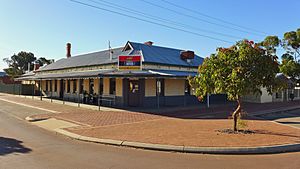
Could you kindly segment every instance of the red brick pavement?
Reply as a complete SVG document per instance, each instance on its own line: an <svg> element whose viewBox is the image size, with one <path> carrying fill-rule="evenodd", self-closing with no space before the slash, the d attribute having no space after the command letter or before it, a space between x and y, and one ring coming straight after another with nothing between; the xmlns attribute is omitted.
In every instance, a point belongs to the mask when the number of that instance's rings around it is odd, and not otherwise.
<svg viewBox="0 0 300 169"><path fill-rule="evenodd" d="M204 107L194 108L187 110L181 108L177 108L170 111L154 112L132 112L128 111L114 112L108 112L98 111L42 101L8 95L4 95L0 94L0 98L28 105L60 112L61 113L47 113L43 115L37 115L33 118L49 118L51 117L81 124L79 127L65 129L72 132L86 136L111 139L132 141L161 144L200 146L251 146L274 145L282 144L299 143L300 139L300 133L298 129L264 120L248 120L248 129L255 131L255 134L244 134L232 135L220 133L216 130L232 127L232 120L226 119L234 109L233 105L214 106L208 109ZM250 114L259 111L275 109L296 106L300 105L300 101L292 102L258 104L250 103L246 103L244 109Z"/></svg>
<svg viewBox="0 0 300 169"><path fill-rule="evenodd" d="M53 117L69 121L76 122L80 124L85 124L89 126L104 126L145 121L164 118L168 117L184 119L195 119L208 116L209 115L211 119L222 119L227 118L234 109L236 107L231 104L230 105L214 106L208 109L202 106L203 107L188 109L176 108L170 111L154 112L137 112L123 111L125 112L99 111L93 110L55 103L37 100L33 100L29 97L30 98L25 98L16 96L0 94L0 98L24 104L54 111L61 112L58 114L49 113L45 112L45 115L37 115L32 118L46 118ZM268 110L287 107L292 106L300 105L300 101L296 101L292 102L266 103L263 104L245 103L245 109L249 114L259 111Z"/></svg>

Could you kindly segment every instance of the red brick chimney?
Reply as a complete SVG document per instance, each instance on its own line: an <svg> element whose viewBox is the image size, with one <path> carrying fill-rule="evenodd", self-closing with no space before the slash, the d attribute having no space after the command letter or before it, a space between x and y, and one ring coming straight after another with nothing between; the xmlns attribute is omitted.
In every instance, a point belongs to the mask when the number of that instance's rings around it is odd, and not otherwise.
<svg viewBox="0 0 300 169"><path fill-rule="evenodd" d="M67 43L66 46L66 54L67 58L70 58L71 56L71 43Z"/></svg>
<svg viewBox="0 0 300 169"><path fill-rule="evenodd" d="M193 51L182 51L180 54L181 59L185 60L190 59L194 59L195 54L194 53Z"/></svg>
<svg viewBox="0 0 300 169"><path fill-rule="evenodd" d="M146 45L151 46L153 45L153 42L152 41L148 41L143 43Z"/></svg>
<svg viewBox="0 0 300 169"><path fill-rule="evenodd" d="M40 68L40 64L36 62L35 64L34 62L34 69L33 70L35 71L39 69Z"/></svg>

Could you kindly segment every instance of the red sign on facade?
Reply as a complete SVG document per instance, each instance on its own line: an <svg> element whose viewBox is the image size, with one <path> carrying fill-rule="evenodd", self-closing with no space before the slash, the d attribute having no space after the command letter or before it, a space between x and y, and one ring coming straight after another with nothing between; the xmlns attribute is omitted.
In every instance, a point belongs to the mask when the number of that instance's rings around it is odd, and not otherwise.
<svg viewBox="0 0 300 169"><path fill-rule="evenodd" d="M141 65L142 67L141 60L141 56L119 56L118 61L118 66L119 70L140 70L142 69Z"/></svg>

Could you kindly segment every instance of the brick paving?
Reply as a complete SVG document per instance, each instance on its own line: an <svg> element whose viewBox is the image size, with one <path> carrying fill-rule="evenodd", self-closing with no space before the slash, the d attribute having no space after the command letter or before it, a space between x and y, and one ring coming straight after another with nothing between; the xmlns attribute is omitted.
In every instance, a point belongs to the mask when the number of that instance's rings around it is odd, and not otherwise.
<svg viewBox="0 0 300 169"><path fill-rule="evenodd" d="M30 98L24 98L16 96L6 95L0 95L0 98L15 102L24 104L50 110L60 112L57 114L45 112L45 114L40 114L32 116L33 119L48 118L52 117L55 118L90 126L101 126L112 125L137 122L151 120L161 118L163 117L161 116L150 114L135 112L121 111L98 111L84 108L80 108L71 106L37 100L33 100L29 97Z"/></svg>
<svg viewBox="0 0 300 169"><path fill-rule="evenodd" d="M33 116L33 118L56 118L80 124L80 127L75 127L66 129L75 133L93 137L142 142L164 144L180 145L199 146L248 146L271 145L294 143L300 143L300 130L298 129L264 120L255 120L251 117L248 121L248 129L255 131L255 134L241 134L235 135L223 134L216 131L222 129L232 127L232 121L228 118L235 107L232 103L227 105L213 106L209 109L202 106L188 109L179 108L164 110L159 112L151 111L136 112L130 111L99 111L59 104L8 95L0 94L0 98L45 109L60 112L58 113L47 113L40 115ZM260 104L250 103L244 103L245 109L250 115L258 111L264 111L288 107L299 106L300 101L293 101L295 102L271 103Z"/></svg>
<svg viewBox="0 0 300 169"><path fill-rule="evenodd" d="M206 120L174 119L166 118L163 119L138 123L92 128L79 129L73 128L66 129L69 131L78 134L86 136L108 139L112 139L126 141L140 142L156 144L162 144L183 146L210 147L244 147L261 146L287 144L300 143L300 130L298 129L268 121L249 120L247 129L256 132L253 134L226 134L218 132L217 130L221 130L227 128L232 128L232 120Z"/></svg>

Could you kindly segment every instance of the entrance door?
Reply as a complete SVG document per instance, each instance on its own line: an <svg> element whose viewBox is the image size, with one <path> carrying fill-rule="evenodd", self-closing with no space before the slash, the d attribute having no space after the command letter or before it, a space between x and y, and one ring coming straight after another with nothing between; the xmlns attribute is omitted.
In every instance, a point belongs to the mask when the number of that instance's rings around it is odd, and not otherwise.
<svg viewBox="0 0 300 169"><path fill-rule="evenodd" d="M140 102L140 85L138 80L130 80L129 83L128 101L128 105L131 106L135 107L139 106Z"/></svg>

